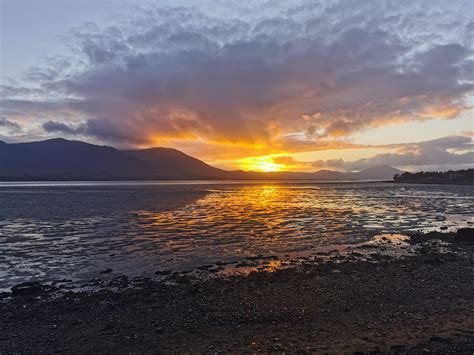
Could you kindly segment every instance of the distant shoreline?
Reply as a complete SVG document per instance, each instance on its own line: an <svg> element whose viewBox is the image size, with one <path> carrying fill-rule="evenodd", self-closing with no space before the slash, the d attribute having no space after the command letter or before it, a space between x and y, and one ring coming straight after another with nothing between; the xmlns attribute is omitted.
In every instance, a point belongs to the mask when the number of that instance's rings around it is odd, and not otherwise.
<svg viewBox="0 0 474 355"><path fill-rule="evenodd" d="M418 180L412 181L398 181L392 180L394 181L387 181L389 182L397 184L409 184L430 185L464 185L469 186L474 185L474 182L457 182L451 181L453 182L445 181L416 181Z"/></svg>
<svg viewBox="0 0 474 355"><path fill-rule="evenodd" d="M93 185L115 186L138 185L148 186L159 185L202 185L221 184L225 185L252 184L264 184L269 183L285 185L286 184L352 184L375 183L382 183L428 185L444 185L473 186L474 182L418 181L400 181L379 179L351 180L336 179L332 180L300 179L166 179L142 180L138 179L120 180L111 180L107 179L103 180L95 179L97 180L86 179L82 180L78 179L64 180L46 180L42 179L38 180L0 180L0 187L25 186L70 186Z"/></svg>
<svg viewBox="0 0 474 355"><path fill-rule="evenodd" d="M463 183L457 182L433 182L380 180L305 180L301 179L285 180L270 180L259 179L255 180L245 179L238 180L232 179L207 180L203 179L182 179L174 180L163 179L161 180L0 180L0 188L13 187L66 187L99 186L109 187L118 186L179 186L208 185L261 185L265 184L286 185L316 185L345 184L374 184L378 183L404 185L418 185L473 186L474 183L470 182Z"/></svg>
<svg viewBox="0 0 474 355"><path fill-rule="evenodd" d="M399 174L394 175L393 179L395 183L429 184L438 184L461 185L474 185L474 169L465 169L463 170L457 170L455 171L451 170L443 172L433 171L435 172L413 172L415 173L406 172Z"/></svg>

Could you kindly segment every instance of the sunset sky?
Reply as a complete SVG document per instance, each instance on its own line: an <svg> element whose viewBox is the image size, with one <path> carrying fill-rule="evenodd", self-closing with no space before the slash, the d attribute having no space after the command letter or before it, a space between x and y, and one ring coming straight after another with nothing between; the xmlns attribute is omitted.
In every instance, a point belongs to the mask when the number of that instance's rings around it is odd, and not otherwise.
<svg viewBox="0 0 474 355"><path fill-rule="evenodd" d="M281 170L312 171L323 169L358 170L377 165L389 165L408 170L439 170L474 167L473 133L474 129L474 13L472 0L386 1L353 0L329 1L227 1L37 0L1 0L0 59L1 88L0 105L0 141L23 142L60 137L130 149L159 146L176 148L220 168L269 171Z"/></svg>

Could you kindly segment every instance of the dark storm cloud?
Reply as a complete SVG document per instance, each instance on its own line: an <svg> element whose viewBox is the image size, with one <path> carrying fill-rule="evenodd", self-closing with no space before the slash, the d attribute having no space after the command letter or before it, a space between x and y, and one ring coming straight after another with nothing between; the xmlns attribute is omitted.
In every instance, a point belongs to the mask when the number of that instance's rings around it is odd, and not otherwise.
<svg viewBox="0 0 474 355"><path fill-rule="evenodd" d="M78 134L80 133L80 129L74 128L64 123L50 120L42 124L44 131L49 132L61 133L70 134Z"/></svg>
<svg viewBox="0 0 474 355"><path fill-rule="evenodd" d="M68 135L78 135L94 137L100 137L107 136L108 141L119 143L125 141L129 141L131 132L135 128L132 126L118 126L106 119L95 118L97 119L90 119L83 123L74 125L63 122L51 120L44 122L42 125L44 132L51 133L58 133ZM136 141L132 141L132 143L139 143L143 142L138 140Z"/></svg>
<svg viewBox="0 0 474 355"><path fill-rule="evenodd" d="M70 40L77 57L58 61L45 68L36 68L29 74L38 87L63 99L64 105L81 117L95 117L84 121L80 129L67 130L68 125L54 127L56 132L85 134L107 141L123 141L131 143L146 143L155 138L184 138L272 145L279 136L295 132L305 133L307 141L348 136L354 132L390 123L438 118L454 118L468 106L464 98L473 88L472 17L469 13L469 1L450 2L440 1L356 1L342 0L333 2L298 1L289 6L281 1L270 7L258 2L241 6L239 19L202 7L151 8L145 14L134 16L127 23L106 28L91 24L75 30ZM3 102L19 110L29 105L24 101L7 98ZM48 102L30 102L38 112L49 110Z"/></svg>

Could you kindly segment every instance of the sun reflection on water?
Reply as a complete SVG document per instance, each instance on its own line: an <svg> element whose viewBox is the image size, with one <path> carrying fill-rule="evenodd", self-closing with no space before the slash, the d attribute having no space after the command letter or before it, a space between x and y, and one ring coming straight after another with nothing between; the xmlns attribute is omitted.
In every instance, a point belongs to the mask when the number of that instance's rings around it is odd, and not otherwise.
<svg viewBox="0 0 474 355"><path fill-rule="evenodd" d="M270 272L274 272L278 270L282 267L282 262L279 260L272 260L266 265L265 270L265 271Z"/></svg>
<svg viewBox="0 0 474 355"><path fill-rule="evenodd" d="M463 227L473 223L474 207L473 191L462 187L400 187L387 184L339 184L325 185L273 184L257 185L217 185L209 187L151 188L145 191L141 187L111 190L107 195L100 186L100 194L89 187L86 191L67 190L60 194L27 194L19 196L12 193L3 195L0 223L0 261L7 271L0 274L6 280L22 277L57 275L61 273L65 276L90 270L110 268L127 274L156 269L183 270L209 263L234 261L257 256L280 256L300 254L323 247L345 244L368 242L375 234L401 234L411 231ZM282 266L278 260L269 260L265 266L270 272ZM14 211L28 212L28 216L12 217ZM139 196L132 204L130 199Z"/></svg>
<svg viewBox="0 0 474 355"><path fill-rule="evenodd" d="M174 241L160 246L171 253L182 251L184 247L193 249L204 248L209 252L217 246L221 252L227 255L236 255L247 256L262 253L305 250L321 245L364 241L376 232L408 231L436 225L440 214L445 207L438 202L437 206L430 204L428 200L395 199L383 189L363 192L359 189L333 188L324 189L308 187L276 185L258 185L216 190L196 202L180 209L148 214L140 227L156 231L154 236L159 242L163 238Z"/></svg>

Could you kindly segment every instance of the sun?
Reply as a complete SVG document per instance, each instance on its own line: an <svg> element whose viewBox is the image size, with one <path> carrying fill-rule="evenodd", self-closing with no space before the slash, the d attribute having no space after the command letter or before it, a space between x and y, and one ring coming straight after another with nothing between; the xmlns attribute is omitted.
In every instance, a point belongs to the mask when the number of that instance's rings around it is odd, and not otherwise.
<svg viewBox="0 0 474 355"><path fill-rule="evenodd" d="M277 164L273 162L269 161L263 161L259 162L254 165L254 169L258 171L269 172L281 171L282 166L281 164Z"/></svg>
<svg viewBox="0 0 474 355"><path fill-rule="evenodd" d="M279 164L274 162L271 156L265 156L261 157L251 157L240 160L240 166L245 170L249 171L270 172L274 172L281 171L285 168L285 164Z"/></svg>

